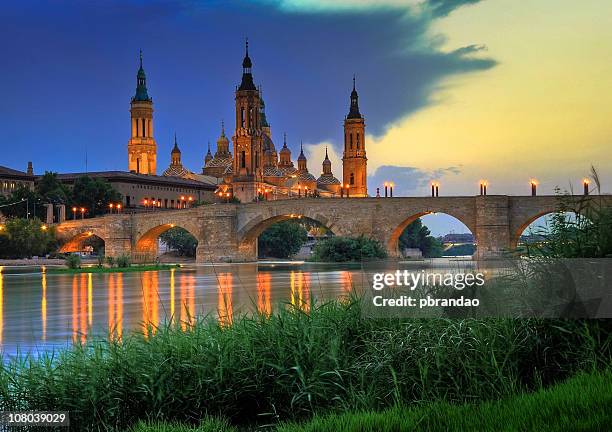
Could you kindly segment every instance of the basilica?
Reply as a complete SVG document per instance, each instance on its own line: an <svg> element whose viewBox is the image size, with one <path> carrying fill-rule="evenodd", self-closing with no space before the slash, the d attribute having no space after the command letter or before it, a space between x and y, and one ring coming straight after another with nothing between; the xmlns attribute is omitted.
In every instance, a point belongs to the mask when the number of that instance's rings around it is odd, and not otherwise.
<svg viewBox="0 0 612 432"><path fill-rule="evenodd" d="M367 197L367 161L365 143L365 121L359 109L358 96L353 78L353 89L350 96L350 110L344 121L344 148L342 160L342 181L335 176L327 152L322 163L322 171L318 178L309 171L308 162L301 145L296 167L284 133L282 148L278 151L273 141L271 128L266 115L265 104L260 91L255 84L252 72L253 63L249 55L247 41L245 55L242 65L242 79L235 93L235 127L231 138L226 135L225 126L222 122L216 149L213 155L209 146L201 173L194 173L183 166L179 146L175 135L170 166L163 172L163 176L187 179L216 185L215 195L222 199L234 198L242 202L308 197ZM140 67L138 71L136 93L131 102L132 133L128 145L128 169L135 174L156 175L157 146L153 134L153 103L147 92L146 79L141 56Z"/></svg>

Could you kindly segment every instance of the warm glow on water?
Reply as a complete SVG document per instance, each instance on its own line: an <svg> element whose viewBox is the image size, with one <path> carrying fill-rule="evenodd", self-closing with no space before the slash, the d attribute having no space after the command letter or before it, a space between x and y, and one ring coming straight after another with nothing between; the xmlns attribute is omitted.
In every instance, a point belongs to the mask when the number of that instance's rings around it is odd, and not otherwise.
<svg viewBox="0 0 612 432"><path fill-rule="evenodd" d="M21 270L0 268L0 347L8 355L21 351L40 352L72 342L81 343L92 337L111 337L119 340L134 332L146 335L173 319L185 330L199 317L216 317L223 326L231 325L237 315L257 311L268 316L281 304L290 304L306 312L310 310L311 300L327 300L347 295L354 288L359 289L365 279L359 266L298 264L277 262L273 264L254 264L207 266L195 266L169 271L134 273L85 274L68 275L45 272L25 273Z"/></svg>

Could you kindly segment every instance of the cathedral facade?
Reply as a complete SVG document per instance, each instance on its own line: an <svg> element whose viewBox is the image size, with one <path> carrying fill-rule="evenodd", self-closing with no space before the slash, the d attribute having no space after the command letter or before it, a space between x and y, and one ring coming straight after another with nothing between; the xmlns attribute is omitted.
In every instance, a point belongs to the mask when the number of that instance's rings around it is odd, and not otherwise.
<svg viewBox="0 0 612 432"><path fill-rule="evenodd" d="M242 79L235 92L235 127L231 138L226 136L225 126L222 122L215 153L211 152L209 144L201 174L195 174L184 167L181 161L181 154L176 138L171 155L171 165L164 171L163 176L186 178L217 184L217 197L234 197L242 202L310 197L367 197L367 161L365 143L365 121L359 110L358 97L354 79L349 112L344 121L344 148L342 160L342 182L334 176L331 162L326 151L325 158L322 163L322 172L318 178L309 172L308 163L301 144L296 166L293 161L285 133L282 148L278 152L273 141L271 129L266 116L265 105L260 89L255 84L252 71L253 64L249 55L247 42L245 55L242 65ZM129 171L145 174L155 174L156 156L156 145L153 136L152 100L147 96L146 81L141 59L141 65L138 72L136 96L132 100L132 137L128 143Z"/></svg>

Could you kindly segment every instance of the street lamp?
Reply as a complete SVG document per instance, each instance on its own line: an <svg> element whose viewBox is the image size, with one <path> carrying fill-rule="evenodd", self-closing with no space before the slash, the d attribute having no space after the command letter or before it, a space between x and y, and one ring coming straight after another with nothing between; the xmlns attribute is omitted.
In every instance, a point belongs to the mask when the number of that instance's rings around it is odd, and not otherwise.
<svg viewBox="0 0 612 432"><path fill-rule="evenodd" d="M388 196L388 182L384 182L385 198L389 197Z"/></svg>
<svg viewBox="0 0 612 432"><path fill-rule="evenodd" d="M392 181L389 186L390 186L390 196L392 199L393 195L393 190L394 184Z"/></svg>
<svg viewBox="0 0 612 432"><path fill-rule="evenodd" d="M143 202L145 207L147 208L148 206L148 200L146 199L145 198Z"/></svg>
<svg viewBox="0 0 612 432"><path fill-rule="evenodd" d="M73 207L72 209L73 215L73 220L76 220L76 217L77 207Z"/></svg>
<svg viewBox="0 0 612 432"><path fill-rule="evenodd" d="M486 196L487 194L487 190L488 182L485 180L481 180L480 183L480 195L482 196Z"/></svg>
<svg viewBox="0 0 612 432"><path fill-rule="evenodd" d="M110 214L112 214L113 206L113 205L111 202L109 205L110 210Z"/></svg>
<svg viewBox="0 0 612 432"><path fill-rule="evenodd" d="M439 183L435 182L432 182L431 185L431 196L434 197L438 197L439 195Z"/></svg>
<svg viewBox="0 0 612 432"><path fill-rule="evenodd" d="M118 214L121 210L122 206L120 203L116 205L117 212Z"/></svg>
<svg viewBox="0 0 612 432"><path fill-rule="evenodd" d="M86 209L82 207L81 209L80 207L81 217L83 220L84 218L84 216Z"/></svg>
<svg viewBox="0 0 612 432"><path fill-rule="evenodd" d="M531 179L533 180L530 180L531 190L531 194L532 196L536 196L537 194L537 182L535 179Z"/></svg>
<svg viewBox="0 0 612 432"><path fill-rule="evenodd" d="M226 192L226 203L229 203L230 195L230 193L228 192Z"/></svg>
<svg viewBox="0 0 612 432"><path fill-rule="evenodd" d="M584 196L589 195L589 188L590 180L586 178L584 180L583 178L583 182Z"/></svg>
<svg viewBox="0 0 612 432"><path fill-rule="evenodd" d="M348 198L350 197L349 192L349 184L347 184L345 185L346 191L346 197Z"/></svg>

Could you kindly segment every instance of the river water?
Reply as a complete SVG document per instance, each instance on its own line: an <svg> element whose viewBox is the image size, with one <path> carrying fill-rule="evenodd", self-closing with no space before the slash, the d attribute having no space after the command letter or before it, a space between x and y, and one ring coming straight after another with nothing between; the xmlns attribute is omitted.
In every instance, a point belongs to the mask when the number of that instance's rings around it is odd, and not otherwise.
<svg viewBox="0 0 612 432"><path fill-rule="evenodd" d="M126 273L84 274L55 274L38 269L2 268L0 272L0 344L5 355L13 355L19 351L37 353L80 341L92 336L122 335L134 331L146 331L147 323L154 327L169 321L172 317L185 326L197 316L212 316L225 323L230 323L236 314L257 310L268 314L276 304L290 303L302 308L309 308L311 297L322 300L340 297L361 284L362 273L358 265L347 266L295 263L260 263L256 264L202 266L188 266L173 270Z"/></svg>
<svg viewBox="0 0 612 432"><path fill-rule="evenodd" d="M297 262L260 263L217 265L189 265L173 270L126 273L84 274L54 274L39 268L26 270L17 268L0 267L0 347L5 355L12 356L19 352L36 354L85 340L90 337L120 337L131 332L146 332L148 326L160 326L172 319L186 326L196 317L209 316L229 324L236 315L257 310L268 315L277 305L290 303L306 310L312 300L322 301L341 297L368 284L367 278L360 265L316 264ZM413 263L416 268L432 266L431 262Z"/></svg>

